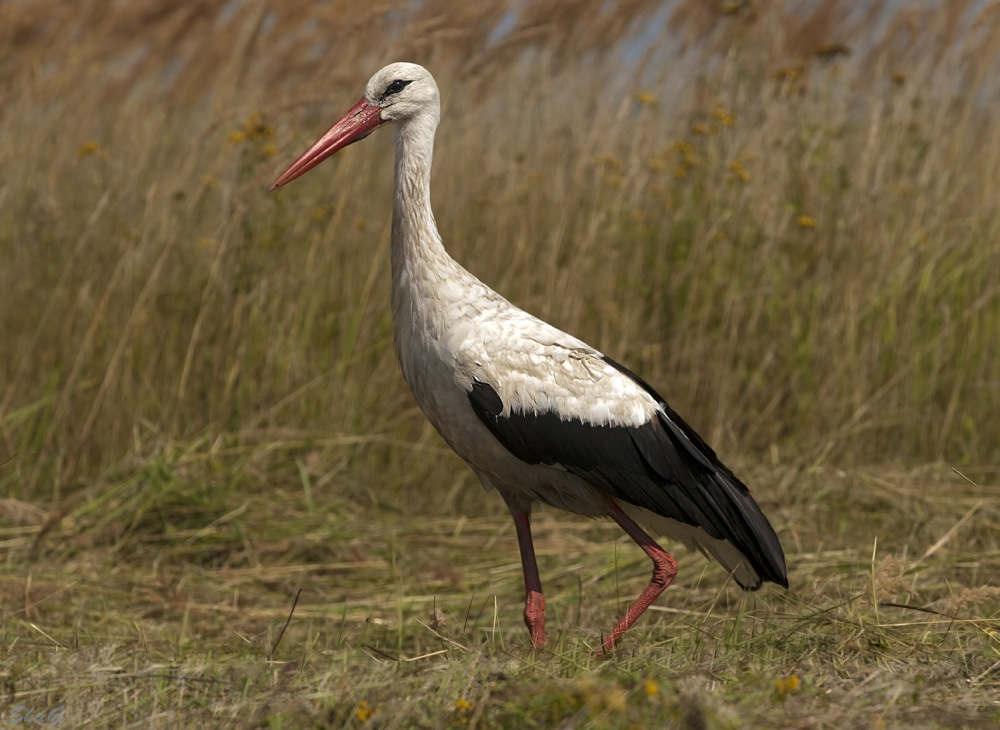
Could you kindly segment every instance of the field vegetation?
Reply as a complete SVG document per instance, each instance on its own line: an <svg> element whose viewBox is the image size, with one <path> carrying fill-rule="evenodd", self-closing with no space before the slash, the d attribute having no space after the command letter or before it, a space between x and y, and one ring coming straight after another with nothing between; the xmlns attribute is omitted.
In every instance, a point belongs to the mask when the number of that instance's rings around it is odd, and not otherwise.
<svg viewBox="0 0 1000 730"><path fill-rule="evenodd" d="M992 728L1000 725L1000 31L997 3L773 2L542 0L503 3L205 0L196 3L12 0L0 5L0 607L0 725L34 713L64 727L363 727ZM533 652L521 621L523 589L513 528L499 498L485 493L419 414L394 362L388 304L392 134L384 129L275 195L265 191L283 167L357 99L368 76L390 60L418 61L432 70L444 94L432 189L438 224L452 255L512 301L594 344L649 379L746 480L776 527L788 555L791 589L742 594L719 567L678 546L679 578L607 661L593 657L603 632L648 580L648 560L613 526L542 509L534 524L550 611L551 645Z"/></svg>

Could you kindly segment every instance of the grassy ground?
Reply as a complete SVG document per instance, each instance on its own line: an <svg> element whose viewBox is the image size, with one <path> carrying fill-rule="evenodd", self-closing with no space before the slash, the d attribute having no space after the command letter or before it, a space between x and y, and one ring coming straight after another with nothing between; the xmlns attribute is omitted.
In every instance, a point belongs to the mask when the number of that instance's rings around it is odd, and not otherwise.
<svg viewBox="0 0 1000 730"><path fill-rule="evenodd" d="M337 3L337 15L305 3L90 3L7 2L1 11L0 118L0 334L1 724L63 708L61 726L474 727L995 727L1000 721L1000 536L997 505L1000 482L1000 248L996 79L1000 26L992 10L955 2L917 11L873 4L863 17L832 0L792 13L767 4L622 2L531 2L497 38L505 6L427 2L411 12L389 3ZM383 131L275 196L263 192L279 171L356 98L372 71L398 57L428 64L445 94L433 185L438 223L453 255L515 302L594 343L650 380L747 481L777 528L789 558L791 589L741 595L716 566L679 548L680 577L607 661L592 650L648 579L648 560L613 527L542 510L534 527L549 605L551 645L532 652L520 618L523 589L513 530L497 497L485 494L419 415L392 359L387 298L391 144ZM674 34L644 45L642 27L663 20Z"/></svg>
<svg viewBox="0 0 1000 730"><path fill-rule="evenodd" d="M205 443L130 469L131 478L89 490L73 510L61 516L41 514L31 504L5 501L4 549L19 557L0 579L4 605L5 707L64 708L67 725L167 727L198 722L219 726L452 727L993 727L1000 718L1000 643L994 611L1000 590L989 585L1000 569L997 517L991 492L941 468L907 472L750 470L756 484L771 479L783 502L766 501L790 552L791 589L746 596L727 583L721 569L681 550L682 575L610 660L594 659L601 635L648 578L648 561L610 525L584 522L545 511L536 520L541 566L550 600L551 646L532 652L520 618L522 590L514 536L497 502L414 517L394 504L339 499L324 490L310 491L318 476L303 462L300 477L266 465L286 450L215 448ZM463 491L475 491L470 479L459 477ZM462 472L453 456L439 458Z"/></svg>

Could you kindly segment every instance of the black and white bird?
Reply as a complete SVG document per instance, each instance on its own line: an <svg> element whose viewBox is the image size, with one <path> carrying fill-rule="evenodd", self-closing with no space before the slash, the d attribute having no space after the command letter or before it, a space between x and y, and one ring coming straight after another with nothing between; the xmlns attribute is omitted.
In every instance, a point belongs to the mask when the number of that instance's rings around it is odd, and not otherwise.
<svg viewBox="0 0 1000 730"><path fill-rule="evenodd" d="M676 576L677 564L640 526L683 542L717 559L743 589L755 590L766 580L787 587L785 560L778 537L745 486L716 456L714 452L642 378L582 341L517 308L454 261L445 250L430 206L430 177L434 137L440 116L439 90L429 71L413 63L394 63L378 71L368 82L363 97L275 181L272 190L302 175L339 150L387 123L395 123L395 185L391 240L392 308L395 349L403 374L419 406L447 443L468 463L486 488L500 492L513 517L520 549L526 589L525 621L535 648L545 644L545 606L530 530L531 507L538 502L589 517L607 516L615 520L654 562L653 580L603 641L602 650L607 652Z"/></svg>

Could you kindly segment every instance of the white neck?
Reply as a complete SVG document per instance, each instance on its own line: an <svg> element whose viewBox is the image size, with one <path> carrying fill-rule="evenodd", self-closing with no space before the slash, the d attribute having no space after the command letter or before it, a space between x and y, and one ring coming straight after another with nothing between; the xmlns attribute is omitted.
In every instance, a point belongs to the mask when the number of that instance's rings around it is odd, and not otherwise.
<svg viewBox="0 0 1000 730"><path fill-rule="evenodd" d="M452 262L445 250L432 212L430 198L430 179L433 151L434 136L438 121L436 110L427 110L399 124L396 130L395 181L392 231L391 260L394 289L398 288L403 271L421 269L426 267L447 266Z"/></svg>
<svg viewBox="0 0 1000 730"><path fill-rule="evenodd" d="M399 125L396 132L395 184L391 248L392 287L391 291L394 344L403 375L420 403L434 398L431 393L437 386L432 378L455 357L444 344L453 339L447 334L456 325L455 308L460 308L482 285L447 254L436 226L430 203L430 180L434 135L438 120L437 109L420 113ZM425 409L432 421L437 423L434 415Z"/></svg>

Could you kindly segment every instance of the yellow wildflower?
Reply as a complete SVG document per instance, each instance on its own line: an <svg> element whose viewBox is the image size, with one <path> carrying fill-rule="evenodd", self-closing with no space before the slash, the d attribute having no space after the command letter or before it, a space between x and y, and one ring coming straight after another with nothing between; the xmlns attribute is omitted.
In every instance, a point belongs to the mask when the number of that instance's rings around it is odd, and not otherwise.
<svg viewBox="0 0 1000 730"><path fill-rule="evenodd" d="M710 129L707 125L700 123L694 123L691 128L691 133L697 135L704 136L710 134Z"/></svg>
<svg viewBox="0 0 1000 730"><path fill-rule="evenodd" d="M715 106L714 115L721 124L726 127L730 127L734 125L735 121L735 117L732 113L721 106Z"/></svg>
<svg viewBox="0 0 1000 730"><path fill-rule="evenodd" d="M749 182L750 176L744 167L742 162L739 160L734 160L729 163L729 167L731 171L731 175L728 176L729 179L737 179L742 182Z"/></svg>
<svg viewBox="0 0 1000 730"><path fill-rule="evenodd" d="M231 143L238 144L247 140L258 142L272 139L274 135L274 128L268 124L264 115L259 111L253 113L243 121L238 129L229 133L228 138ZM277 151L273 145L266 145L261 149L265 154L270 155Z"/></svg>
<svg viewBox="0 0 1000 730"><path fill-rule="evenodd" d="M812 229L816 227L816 223L815 219L810 216L806 215L800 215L797 219L798 225L804 228L808 228Z"/></svg>
<svg viewBox="0 0 1000 730"><path fill-rule="evenodd" d="M469 716L475 707L474 703L470 703L463 698L459 698L455 703L455 715L451 722L451 726L463 726L469 723Z"/></svg>
<svg viewBox="0 0 1000 730"><path fill-rule="evenodd" d="M698 163L698 159L695 155L693 145L685 140L679 140L672 145L672 149L676 151L681 158L681 164L675 170L675 177L683 177L690 168L695 167Z"/></svg>
<svg viewBox="0 0 1000 730"><path fill-rule="evenodd" d="M76 153L77 157L81 159L97 153L100 149L99 144L95 141L88 141L79 147Z"/></svg>
<svg viewBox="0 0 1000 730"><path fill-rule="evenodd" d="M789 695L798 692L800 688L800 678L796 675L791 675L787 677L779 678L775 681L775 690L779 699L784 699Z"/></svg>
<svg viewBox="0 0 1000 730"><path fill-rule="evenodd" d="M646 91L636 93L635 99L641 106L648 107L655 106L658 102L658 96L652 92Z"/></svg>
<svg viewBox="0 0 1000 730"><path fill-rule="evenodd" d="M652 698L659 694L659 685L655 680L649 679L644 683L643 687L647 697Z"/></svg>
<svg viewBox="0 0 1000 730"><path fill-rule="evenodd" d="M355 711L356 718L363 723L366 722L374 716L379 710L370 706L366 701L362 700L359 704Z"/></svg>
<svg viewBox="0 0 1000 730"><path fill-rule="evenodd" d="M255 141L263 139L271 139L274 135L273 127L267 123L266 119L261 112L254 112L243 124L243 130L249 138Z"/></svg>

